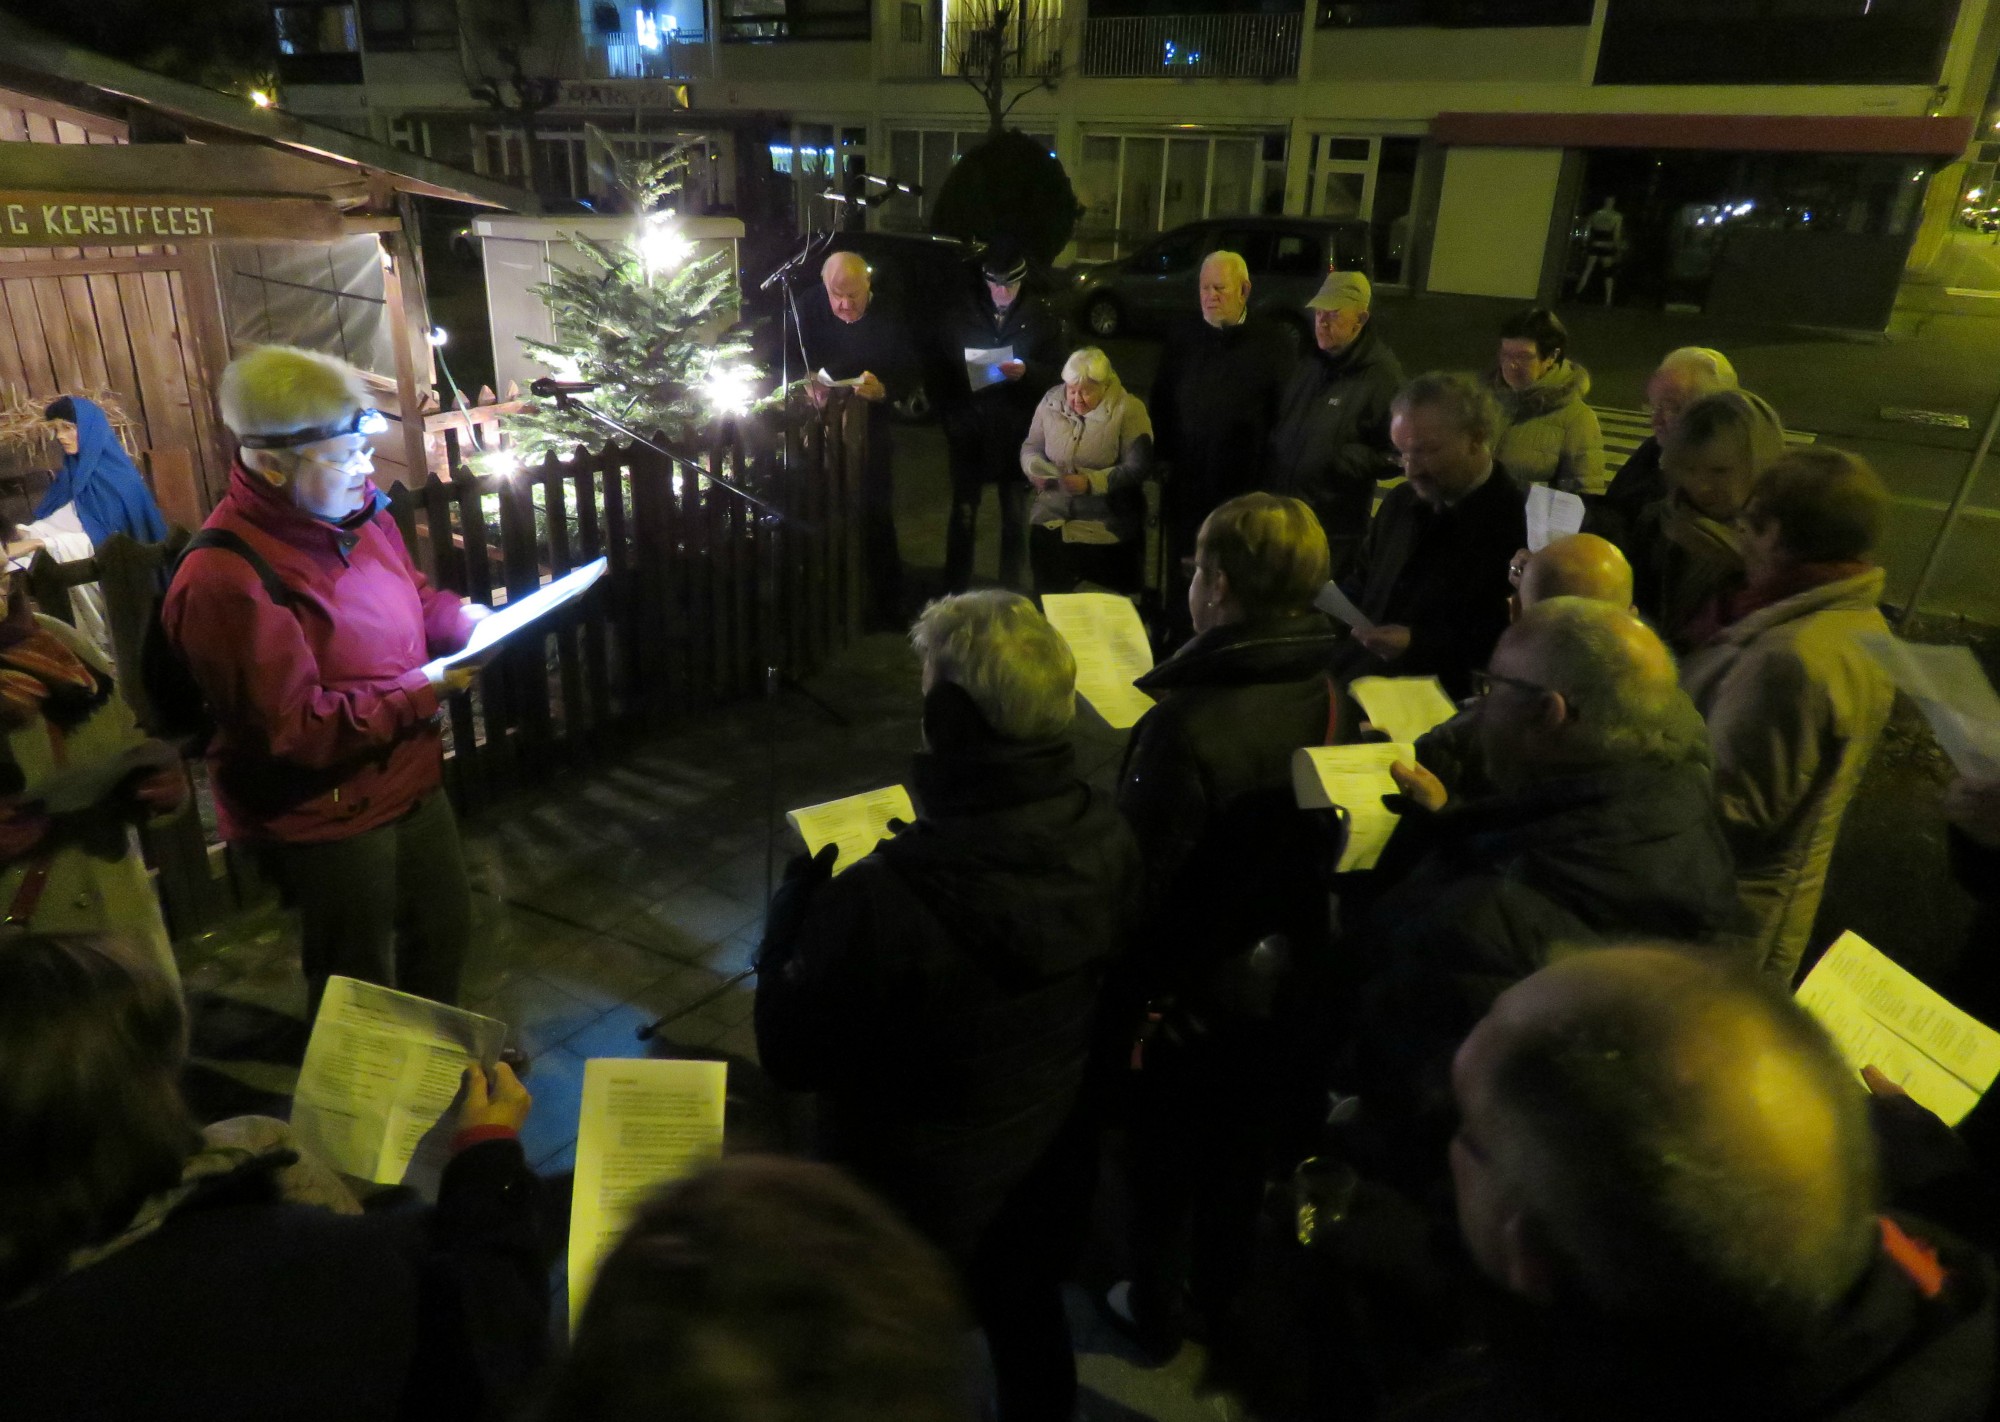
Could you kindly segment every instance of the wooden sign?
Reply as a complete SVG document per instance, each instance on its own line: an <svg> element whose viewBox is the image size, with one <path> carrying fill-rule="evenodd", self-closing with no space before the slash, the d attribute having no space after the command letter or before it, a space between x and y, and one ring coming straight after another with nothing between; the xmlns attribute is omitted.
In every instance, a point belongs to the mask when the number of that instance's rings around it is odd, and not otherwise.
<svg viewBox="0 0 2000 1422"><path fill-rule="evenodd" d="M326 240L342 235L342 213L331 203L304 198L208 197L0 190L0 246L130 246L213 239L285 240Z"/></svg>

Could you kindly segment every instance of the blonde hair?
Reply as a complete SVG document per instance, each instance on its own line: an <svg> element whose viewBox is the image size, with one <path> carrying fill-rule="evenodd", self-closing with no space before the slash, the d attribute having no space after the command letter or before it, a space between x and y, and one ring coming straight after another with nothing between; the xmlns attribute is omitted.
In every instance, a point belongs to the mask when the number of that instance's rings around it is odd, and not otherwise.
<svg viewBox="0 0 2000 1422"><path fill-rule="evenodd" d="M1250 614L1303 611L1330 577L1330 553L1325 533L1312 509L1300 499L1259 492L1236 497L1218 506L1204 521L1197 540L1199 554L1211 561L1227 577L1230 597Z"/></svg>
<svg viewBox="0 0 2000 1422"><path fill-rule="evenodd" d="M1739 388L1716 391L1691 404L1668 432L1662 444L1676 451L1700 449L1726 431L1740 433L1745 442L1753 478L1782 457L1786 450L1782 420L1770 403L1752 392Z"/></svg>
<svg viewBox="0 0 2000 1422"><path fill-rule="evenodd" d="M1062 368L1061 377L1065 384L1078 381L1086 381L1106 386L1117 377L1111 362L1104 351L1095 347L1083 347L1072 352Z"/></svg>
<svg viewBox="0 0 2000 1422"><path fill-rule="evenodd" d="M991 589L950 596L931 602L911 629L911 643L937 681L955 683L969 695L991 729L1005 740L1036 741L1062 735L1074 717L1076 664L1069 646L1027 598L1007 590Z"/></svg>
<svg viewBox="0 0 2000 1422"><path fill-rule="evenodd" d="M1211 263L1219 264L1236 282L1247 286L1251 282L1246 260L1239 254L1233 251L1218 249L1207 254L1202 263L1204 268Z"/></svg>
<svg viewBox="0 0 2000 1422"><path fill-rule="evenodd" d="M218 400L224 424L238 436L279 435L336 425L370 405L359 372L343 361L320 353L289 346L265 346L239 357L226 368L219 383Z"/></svg>

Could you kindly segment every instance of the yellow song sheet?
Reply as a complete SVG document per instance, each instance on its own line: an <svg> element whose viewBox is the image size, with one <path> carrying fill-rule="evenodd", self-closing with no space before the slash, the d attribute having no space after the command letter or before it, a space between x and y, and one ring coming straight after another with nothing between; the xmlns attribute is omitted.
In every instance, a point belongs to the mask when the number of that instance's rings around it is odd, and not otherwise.
<svg viewBox="0 0 2000 1422"><path fill-rule="evenodd" d="M907 790L900 784L789 811L786 819L804 840L809 854L816 856L828 843L839 846L833 874L840 873L871 852L877 843L891 836L890 820L912 823L917 816Z"/></svg>
<svg viewBox="0 0 2000 1422"><path fill-rule="evenodd" d="M1068 644L1077 664L1077 690L1112 729L1130 729L1154 704L1153 700L1131 684L1153 667L1150 645L1134 604L1124 596L1106 593L1044 595L1043 614Z"/></svg>
<svg viewBox="0 0 2000 1422"><path fill-rule="evenodd" d="M1434 676L1417 677L1361 677L1351 683L1349 690L1354 700L1359 703L1371 724L1395 743L1412 744L1429 731L1456 715L1458 709Z"/></svg>
<svg viewBox="0 0 2000 1422"><path fill-rule="evenodd" d="M1413 747L1398 743L1369 743L1353 745L1308 747L1295 752L1292 770L1296 802L1302 810L1341 806L1349 810L1349 838L1336 871L1347 872L1374 868L1400 817L1381 803L1383 795L1398 792L1389 768L1394 762L1415 763Z"/></svg>

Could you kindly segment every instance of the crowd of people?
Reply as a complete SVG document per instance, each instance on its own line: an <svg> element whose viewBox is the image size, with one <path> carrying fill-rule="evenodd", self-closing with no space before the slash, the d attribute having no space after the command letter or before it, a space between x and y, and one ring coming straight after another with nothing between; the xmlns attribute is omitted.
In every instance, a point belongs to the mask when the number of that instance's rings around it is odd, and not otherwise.
<svg viewBox="0 0 2000 1422"><path fill-rule="evenodd" d="M1714 350L1671 352L1650 384L1655 436L1607 486L1583 373L1547 311L1507 323L1493 374L1404 374L1370 319L1366 279L1334 273L1310 305L1316 348L1294 367L1252 316L1242 262L1219 252L1202 269L1200 322L1171 341L1150 404L1123 388L1102 351L1052 344L1002 252L966 349L1014 351L955 428L952 545L962 570L984 487L1020 473L1000 507L1041 590L1138 590L1149 478L1162 481L1160 537L1185 567L1115 784L1093 786L1076 765L1077 656L1027 596L1005 588L947 593L915 617L922 733L909 778L920 813L835 877L835 847L793 861L764 925L753 1016L761 1070L812 1101L811 1161L740 1155L658 1194L605 1261L566 1349L547 1337L554 1213L517 1140L533 1103L510 1065L468 1070L437 1201L354 1191L273 1120L197 1123L180 1093L189 1018L153 915L24 916L65 861L101 852L47 815L7 820L12 928L0 954L0 1407L9 1417L716 1419L1067 1422L1079 1395L1065 1291L1088 1251L1119 1266L1094 1303L1148 1365L1206 1344L1211 1378L1271 1419L1755 1419L1761 1422L1966 1422L1989 1415L2000 1312L1983 1117L1957 1136L1878 1073L1856 1074L1792 996L1843 815L1889 714L1890 687L1855 639L1879 629L1886 492L1864 461L1831 448L1787 451L1779 418ZM220 395L239 453L229 494L175 572L159 620L208 712L217 819L298 907L311 996L337 972L453 1002L471 925L434 714L473 669L426 670L483 615L415 569L369 480L364 391L339 361L268 349L233 364ZM106 669L21 606L0 623L0 713L26 798L65 745L136 738ZM1301 809L1292 770L1300 749L1379 740L1352 688L1359 676L1435 676L1459 707L1392 766L1396 828L1373 869L1341 872L1356 806ZM825 319L849 332L815 398L883 402L909 375L858 260L828 261ZM1944 799L1964 882L1995 911L2000 785L1960 781ZM113 841L178 798L138 761L92 808ZM1586 529L1529 550L1524 504L1536 481L1588 496ZM895 550L881 486L864 495L869 549ZM1969 957L1969 982L1993 984L1990 939ZM1350 626L1321 609L1332 586L1360 613ZM878 615L901 595L879 562Z"/></svg>

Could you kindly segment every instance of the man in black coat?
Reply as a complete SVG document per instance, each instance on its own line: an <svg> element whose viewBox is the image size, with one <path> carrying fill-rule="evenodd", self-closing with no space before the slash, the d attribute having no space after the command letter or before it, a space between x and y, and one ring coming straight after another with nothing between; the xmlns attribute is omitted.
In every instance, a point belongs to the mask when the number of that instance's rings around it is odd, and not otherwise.
<svg viewBox="0 0 2000 1422"><path fill-rule="evenodd" d="M1201 311L1168 334L1147 406L1154 425L1156 454L1169 466L1162 485L1163 532L1168 569L1176 577L1179 560L1192 552L1203 518L1223 501L1262 485L1261 468L1295 351L1290 336L1271 319L1249 315L1250 278L1244 260L1236 252L1218 251L1208 254L1199 271ZM1170 616L1184 623L1185 577L1163 593Z"/></svg>
<svg viewBox="0 0 2000 1422"><path fill-rule="evenodd" d="M947 598L926 609L912 636L925 663L924 748L912 767L920 818L831 881L831 854L795 864L769 915L754 1012L761 1064L784 1087L818 1093L823 1153L881 1192L959 1264L992 1352L1005 1422L1067 1417L1075 1396L1074 1362L1059 1291L1086 1229L1096 1145L1084 1097L1103 978L1134 919L1141 874L1137 846L1110 801L1078 779L1065 732L1074 712L1074 657L1026 598L996 589Z"/></svg>
<svg viewBox="0 0 2000 1422"><path fill-rule="evenodd" d="M1880 1213L1877 1154L1864 1093L1824 1031L1784 993L1683 950L1627 946L1580 955L1543 970L1502 995L1458 1053L1451 1076L1460 1120L1449 1154L1461 1237L1490 1290L1488 1345L1459 1377L1431 1378L1421 1395L1389 1413L1401 1422L1700 1418L1772 1422L1967 1422L1986 1415L1995 1364L1993 1264L1925 1225Z"/></svg>
<svg viewBox="0 0 2000 1422"><path fill-rule="evenodd" d="M1647 382L1646 395L1652 431L1619 469L1602 495L1590 500L1589 528L1625 548L1648 504L1667 498L1670 491L1661 463L1661 442L1686 410L1707 395L1739 386L1735 370L1723 353L1709 348L1680 347L1666 355Z"/></svg>
<svg viewBox="0 0 2000 1422"><path fill-rule="evenodd" d="M987 487L997 491L1000 521L999 579L1005 586L1023 590L1030 488L1021 469L1020 452L1040 399L1060 380L1068 350L1062 322L1042 296L1025 288L1029 266L1016 247L1005 241L990 246L982 261L982 293L970 296L952 321L950 339L964 388L943 416L949 447L952 499L945 554L945 586L948 593L964 592L971 581L978 511ZM1012 359L975 366L964 357L967 351L1006 351Z"/></svg>
<svg viewBox="0 0 2000 1422"><path fill-rule="evenodd" d="M832 399L857 398L866 402L868 450L862 481L861 524L868 624L878 629L902 625L902 569L894 516L894 458L889 403L907 395L918 380L919 364L907 332L895 315L873 300L869 268L857 253L844 251L831 254L823 264L820 287L798 296L801 345L810 372L806 386L816 405ZM822 371L836 384L829 387L817 378Z"/></svg>
<svg viewBox="0 0 2000 1422"><path fill-rule="evenodd" d="M1408 478L1386 495L1370 527L1357 567L1343 585L1348 596L1373 626L1358 631L1339 668L1343 681L1362 675L1438 676L1449 695L1463 697L1474 671L1484 665L1507 621L1512 555L1526 544L1525 496L1490 453L1497 414L1491 396L1470 376L1432 372L1408 383L1392 402L1391 436Z"/></svg>
<svg viewBox="0 0 2000 1422"><path fill-rule="evenodd" d="M1370 322L1371 287L1365 274L1331 273L1308 305L1314 324L1315 350L1300 361L1284 391L1264 488L1303 499L1313 508L1327 536L1336 580L1345 576L1367 531L1376 483L1401 471L1390 437L1391 402L1405 381L1400 362Z"/></svg>

